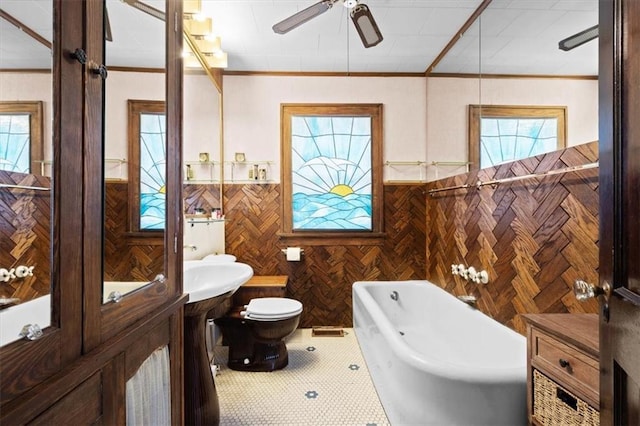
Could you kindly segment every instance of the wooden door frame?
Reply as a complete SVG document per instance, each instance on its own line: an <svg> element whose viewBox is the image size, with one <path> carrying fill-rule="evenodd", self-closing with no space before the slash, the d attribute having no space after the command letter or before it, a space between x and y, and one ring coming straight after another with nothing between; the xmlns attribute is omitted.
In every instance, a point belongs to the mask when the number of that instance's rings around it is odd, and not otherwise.
<svg viewBox="0 0 640 426"><path fill-rule="evenodd" d="M638 163L633 161L629 152L632 146L637 149L637 138L640 131L636 116L640 107L640 91L635 90L640 69L637 50L640 43L637 39L640 26L637 5L634 14L630 9L636 0L599 0L599 115L600 185L600 257L599 261L600 287L609 282L614 291L609 300L611 323L609 323L609 313L604 307L601 299L600 328L600 418L603 426L629 422L628 416L640 416L640 402L631 403L637 396L624 397L627 392L640 392L630 384L619 387L623 376L640 377L640 367L631 351L640 346L640 330L637 326L640 310L615 292L632 280L629 266L634 260L630 257L638 252L637 236L631 235L633 231L629 212L635 208L633 202L624 193L632 191L632 176L638 174ZM630 358L628 365L621 365Z"/></svg>

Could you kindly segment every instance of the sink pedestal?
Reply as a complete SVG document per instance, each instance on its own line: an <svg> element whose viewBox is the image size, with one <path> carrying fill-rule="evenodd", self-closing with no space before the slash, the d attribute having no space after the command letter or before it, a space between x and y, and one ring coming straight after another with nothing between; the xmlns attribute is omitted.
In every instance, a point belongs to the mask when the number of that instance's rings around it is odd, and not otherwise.
<svg viewBox="0 0 640 426"><path fill-rule="evenodd" d="M196 302L186 304L184 316L184 395L185 425L218 425L220 417L218 399L214 380L209 363L206 345L206 322L208 318L213 318L224 315L231 306L231 297L234 292L229 292L222 295Z"/></svg>

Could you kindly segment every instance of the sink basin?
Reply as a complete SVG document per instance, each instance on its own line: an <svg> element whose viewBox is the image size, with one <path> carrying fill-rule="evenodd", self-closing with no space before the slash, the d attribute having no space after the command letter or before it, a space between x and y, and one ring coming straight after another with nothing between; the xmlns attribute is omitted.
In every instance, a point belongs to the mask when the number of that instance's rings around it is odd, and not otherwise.
<svg viewBox="0 0 640 426"><path fill-rule="evenodd" d="M229 292L235 292L239 287L250 279L253 275L253 269L247 264L236 262L229 262L217 263L202 261L184 261L183 278L184 292L189 294L189 304L222 295Z"/></svg>

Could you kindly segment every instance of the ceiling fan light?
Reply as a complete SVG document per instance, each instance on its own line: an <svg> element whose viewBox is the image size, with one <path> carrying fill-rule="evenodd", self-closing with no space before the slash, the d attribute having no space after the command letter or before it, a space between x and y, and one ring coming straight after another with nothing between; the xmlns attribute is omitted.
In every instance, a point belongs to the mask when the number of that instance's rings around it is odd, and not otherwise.
<svg viewBox="0 0 640 426"><path fill-rule="evenodd" d="M379 43L384 39L368 7L364 4L359 4L351 11L351 18L365 48L373 47Z"/></svg>
<svg viewBox="0 0 640 426"><path fill-rule="evenodd" d="M275 24L272 28L275 33L284 34L290 31L306 22L330 9L337 0L323 0Z"/></svg>
<svg viewBox="0 0 640 426"><path fill-rule="evenodd" d="M564 51L568 51L579 46L588 42L598 37L599 34L598 25L589 28L560 41L559 44L559 49Z"/></svg>

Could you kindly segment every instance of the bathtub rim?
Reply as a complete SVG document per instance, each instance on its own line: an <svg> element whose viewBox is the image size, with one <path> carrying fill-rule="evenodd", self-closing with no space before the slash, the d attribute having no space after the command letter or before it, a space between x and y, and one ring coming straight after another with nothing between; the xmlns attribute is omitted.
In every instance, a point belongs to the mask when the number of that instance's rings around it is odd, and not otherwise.
<svg viewBox="0 0 640 426"><path fill-rule="evenodd" d="M403 341L398 330L394 330L390 322L380 320L386 316L373 297L365 288L372 286L409 284L421 286L426 285L431 285L446 295L455 299L449 292L427 280L405 280L403 281L356 281L352 286L352 291L354 311L354 328L357 336L357 328L355 324L356 293L367 309L371 309L369 313L393 352L397 357L415 368L427 371L432 374L449 379L467 383L500 384L521 382L526 381L526 350L522 365L517 367L495 368L497 367L476 368L440 360L436 362L430 360ZM521 344L526 348L526 338L513 330L505 326L487 315L491 320L495 321L497 325L521 337ZM455 302L463 304L462 309L472 309L482 315L486 315L480 311L456 299Z"/></svg>

